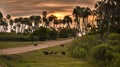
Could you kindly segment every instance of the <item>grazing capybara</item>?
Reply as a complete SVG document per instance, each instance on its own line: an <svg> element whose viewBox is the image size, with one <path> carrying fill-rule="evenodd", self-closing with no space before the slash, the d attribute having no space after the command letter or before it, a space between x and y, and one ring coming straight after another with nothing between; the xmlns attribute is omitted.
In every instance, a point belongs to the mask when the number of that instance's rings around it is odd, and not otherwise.
<svg viewBox="0 0 120 67"><path fill-rule="evenodd" d="M59 53L57 52L53 53L55 54Z"/></svg>
<svg viewBox="0 0 120 67"><path fill-rule="evenodd" d="M46 51L44 51L42 52L46 55L48 55L50 54Z"/></svg>
<svg viewBox="0 0 120 67"><path fill-rule="evenodd" d="M49 54L53 54L53 51L49 53Z"/></svg>
<svg viewBox="0 0 120 67"><path fill-rule="evenodd" d="M67 54L65 52L61 52L63 56L64 55Z"/></svg>
<svg viewBox="0 0 120 67"><path fill-rule="evenodd" d="M63 43L62 45L59 46L64 47Z"/></svg>
<svg viewBox="0 0 120 67"><path fill-rule="evenodd" d="M37 44L34 44L34 46L37 46Z"/></svg>

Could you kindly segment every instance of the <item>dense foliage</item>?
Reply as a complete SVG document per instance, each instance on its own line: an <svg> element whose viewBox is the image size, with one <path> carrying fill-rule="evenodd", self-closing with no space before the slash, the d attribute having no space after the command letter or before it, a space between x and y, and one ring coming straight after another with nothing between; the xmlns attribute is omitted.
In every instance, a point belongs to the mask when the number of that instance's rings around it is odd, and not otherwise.
<svg viewBox="0 0 120 67"><path fill-rule="evenodd" d="M118 34L113 33L111 34L106 36L106 38L105 42L101 41L101 40L99 35L85 35L84 37L80 38L76 38L73 42L71 46L69 47L70 53L71 56L77 58L79 58L85 60L85 59L89 61L90 62L94 63L98 66L103 67L108 67L106 66L111 67L109 66L115 67L119 66L119 59L117 58L120 58L119 55L120 57L120 35Z"/></svg>

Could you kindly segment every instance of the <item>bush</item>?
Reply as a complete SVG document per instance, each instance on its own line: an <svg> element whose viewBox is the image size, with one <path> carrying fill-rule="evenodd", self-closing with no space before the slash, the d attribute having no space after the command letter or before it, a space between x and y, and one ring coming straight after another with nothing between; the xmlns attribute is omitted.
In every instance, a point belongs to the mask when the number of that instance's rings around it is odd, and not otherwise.
<svg viewBox="0 0 120 67"><path fill-rule="evenodd" d="M64 38L71 37L75 37L76 35L76 33L74 29L71 29L65 28L61 30L60 29L59 36L59 37Z"/></svg>
<svg viewBox="0 0 120 67"><path fill-rule="evenodd" d="M105 41L108 42L106 43L112 46L116 46L120 45L120 42L117 40L109 40Z"/></svg>
<svg viewBox="0 0 120 67"><path fill-rule="evenodd" d="M94 35L88 35L90 36L86 35L84 37L80 37L76 38L75 39L69 49L72 50L76 47L80 47L86 49L84 50L89 51L89 49L97 45L99 44L97 43L101 43L101 42L98 37L98 35L96 36L97 35L92 36Z"/></svg>
<svg viewBox="0 0 120 67"><path fill-rule="evenodd" d="M87 54L87 51L86 50L82 48L77 47L74 49L73 50L71 53L71 57L72 56L76 58L85 59Z"/></svg>
<svg viewBox="0 0 120 67"><path fill-rule="evenodd" d="M52 29L49 33L49 38L52 39L57 39L58 33L55 29Z"/></svg>
<svg viewBox="0 0 120 67"><path fill-rule="evenodd" d="M113 49L111 46L104 44L100 44L102 45L99 45L95 47L94 46L91 50L91 57L93 61L99 64L101 65L99 66L107 66L105 65L109 64L115 59L113 53L112 55Z"/></svg>
<svg viewBox="0 0 120 67"><path fill-rule="evenodd" d="M69 35L69 33L67 29L62 29L59 33L59 37L63 38L67 38Z"/></svg>
<svg viewBox="0 0 120 67"><path fill-rule="evenodd" d="M49 29L44 27L40 27L39 29L33 32L33 35L38 37L39 39L39 40L43 41L49 38L49 34L50 30Z"/></svg>
<svg viewBox="0 0 120 67"><path fill-rule="evenodd" d="M120 42L120 35L115 33L113 33L107 36L108 40L119 40Z"/></svg>
<svg viewBox="0 0 120 67"><path fill-rule="evenodd" d="M120 58L119 58L114 62L112 67L120 67Z"/></svg>
<svg viewBox="0 0 120 67"><path fill-rule="evenodd" d="M31 40L28 33L28 35L21 34L11 33L10 33L0 33L0 41L30 41Z"/></svg>

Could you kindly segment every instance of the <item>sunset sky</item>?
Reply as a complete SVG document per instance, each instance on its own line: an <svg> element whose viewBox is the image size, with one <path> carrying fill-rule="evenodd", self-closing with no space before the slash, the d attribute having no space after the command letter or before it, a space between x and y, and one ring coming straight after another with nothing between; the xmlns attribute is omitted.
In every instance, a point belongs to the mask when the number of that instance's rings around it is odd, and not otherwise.
<svg viewBox="0 0 120 67"><path fill-rule="evenodd" d="M8 13L9 14L13 17L29 16L32 15L41 15L43 11L47 11L49 15L52 14L53 14L59 17L60 18L61 18L65 15L72 15L73 8L76 6L82 6L89 7L93 9L94 8L94 4L95 4L97 0L0 0L0 10L4 15L5 17Z"/></svg>

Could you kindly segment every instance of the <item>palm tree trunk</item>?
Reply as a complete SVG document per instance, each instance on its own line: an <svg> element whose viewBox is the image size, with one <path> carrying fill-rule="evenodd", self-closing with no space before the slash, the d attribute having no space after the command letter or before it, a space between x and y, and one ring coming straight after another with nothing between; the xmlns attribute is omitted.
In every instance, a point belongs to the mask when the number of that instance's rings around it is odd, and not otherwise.
<svg viewBox="0 0 120 67"><path fill-rule="evenodd" d="M69 28L70 30L71 28L69 23L68 22L67 24Z"/></svg>

